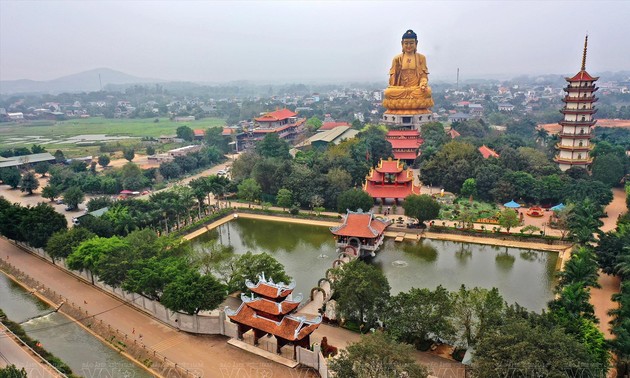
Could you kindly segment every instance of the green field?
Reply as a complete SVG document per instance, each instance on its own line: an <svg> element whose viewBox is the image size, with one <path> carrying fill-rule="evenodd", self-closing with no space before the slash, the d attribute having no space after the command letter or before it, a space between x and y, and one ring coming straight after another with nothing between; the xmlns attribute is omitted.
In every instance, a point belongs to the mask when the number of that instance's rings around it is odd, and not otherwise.
<svg viewBox="0 0 630 378"><path fill-rule="evenodd" d="M174 122L167 118L160 118L158 123L151 119L120 119L89 118L63 121L41 121L0 123L0 150L19 147L29 147L35 144L41 145L50 151L60 149L65 152L82 154L95 150L89 141L78 145L75 140L67 140L70 138L81 135L97 135L134 137L134 139L121 140L120 143L125 145L138 143L142 137L158 137L162 135L175 135L176 129L181 126L187 126L193 129L205 129L213 127L221 127L225 125L225 120L220 118L210 118L189 122ZM96 145L104 143L116 143L116 141L107 141L96 138L92 141Z"/></svg>

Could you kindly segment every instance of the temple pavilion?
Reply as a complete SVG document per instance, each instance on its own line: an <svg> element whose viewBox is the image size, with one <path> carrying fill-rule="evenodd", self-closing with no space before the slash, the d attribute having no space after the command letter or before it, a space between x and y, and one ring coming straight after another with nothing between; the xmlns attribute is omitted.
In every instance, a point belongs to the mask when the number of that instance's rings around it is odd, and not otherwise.
<svg viewBox="0 0 630 378"><path fill-rule="evenodd" d="M354 257L362 257L368 254L373 255L376 250L382 245L384 237L384 231L391 222L377 218L375 218L372 212L365 213L361 210L355 212L348 210L341 225L330 228L336 240L336 247Z"/></svg>
<svg viewBox="0 0 630 378"><path fill-rule="evenodd" d="M413 183L414 179L413 172L410 168L405 169L403 163L398 159L394 160L390 158L386 160L381 159L377 167L371 168L369 173L363 186L363 190L376 200L380 199L382 204L387 199L392 199L397 203L412 194L420 194L421 188Z"/></svg>
<svg viewBox="0 0 630 378"><path fill-rule="evenodd" d="M581 69L575 76L564 78L569 83L564 89L566 95L563 100L565 104L562 110L563 120L559 122L562 128L559 142L556 146L558 153L553 160L558 163L560 169L564 171L575 166L585 168L593 161L589 155L593 147L590 141L592 137L592 129L596 122L593 116L597 112L593 104L598 100L594 94L598 89L595 84L599 77L592 77L585 69L588 37L586 35Z"/></svg>
<svg viewBox="0 0 630 378"><path fill-rule="evenodd" d="M294 359L297 345L306 348L310 348L310 334L316 330L321 323L322 317L308 320L304 317L291 315L298 307L302 299L301 295L292 298L292 293L295 287L295 281L288 285L284 283L274 283L272 279L266 280L263 273L255 285L247 279L246 286L251 291L251 295L241 294L242 303L236 311L226 308L225 313L232 321L238 325L238 338L242 341L244 333L253 330L254 336L254 345L258 345L259 339L266 335L272 335L276 337L277 343L276 353L280 354L282 347L288 344L292 344L294 348Z"/></svg>
<svg viewBox="0 0 630 378"><path fill-rule="evenodd" d="M262 140L267 134L272 133L277 134L279 138L291 143L304 131L305 118L298 118L298 114L286 108L266 113L254 119L255 123L253 128L244 129L244 132L237 135L238 145L244 148L250 148L258 141Z"/></svg>

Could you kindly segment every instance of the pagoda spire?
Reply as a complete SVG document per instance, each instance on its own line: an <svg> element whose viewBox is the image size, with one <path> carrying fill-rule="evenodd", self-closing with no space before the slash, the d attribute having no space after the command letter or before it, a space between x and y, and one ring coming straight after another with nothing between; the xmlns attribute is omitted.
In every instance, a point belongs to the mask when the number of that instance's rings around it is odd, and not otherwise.
<svg viewBox="0 0 630 378"><path fill-rule="evenodd" d="M581 71L585 71L586 58L587 54L587 48L588 38L588 34L586 34L585 39L583 55L582 63L581 67Z"/></svg>

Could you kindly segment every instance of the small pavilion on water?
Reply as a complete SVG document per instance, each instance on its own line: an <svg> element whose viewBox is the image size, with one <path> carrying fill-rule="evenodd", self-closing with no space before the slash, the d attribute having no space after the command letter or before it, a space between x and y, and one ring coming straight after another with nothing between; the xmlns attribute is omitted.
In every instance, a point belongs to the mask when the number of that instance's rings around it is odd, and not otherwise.
<svg viewBox="0 0 630 378"><path fill-rule="evenodd" d="M356 257L362 257L367 254L373 254L382 245L384 237L384 231L391 222L377 218L371 212L365 213L360 210L356 212L348 211L341 225L330 228L336 240L336 246L340 251L349 252Z"/></svg>

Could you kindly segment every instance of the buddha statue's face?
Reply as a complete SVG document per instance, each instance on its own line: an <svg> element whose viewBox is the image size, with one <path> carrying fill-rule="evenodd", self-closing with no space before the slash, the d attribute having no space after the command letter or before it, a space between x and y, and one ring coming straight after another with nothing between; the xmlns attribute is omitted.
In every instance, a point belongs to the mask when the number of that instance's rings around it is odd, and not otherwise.
<svg viewBox="0 0 630 378"><path fill-rule="evenodd" d="M417 45L417 40L413 39L403 39L401 43L402 44L403 52L406 53L413 53L416 51Z"/></svg>

